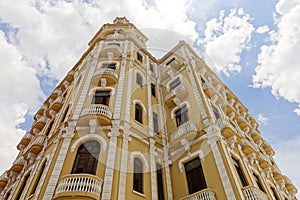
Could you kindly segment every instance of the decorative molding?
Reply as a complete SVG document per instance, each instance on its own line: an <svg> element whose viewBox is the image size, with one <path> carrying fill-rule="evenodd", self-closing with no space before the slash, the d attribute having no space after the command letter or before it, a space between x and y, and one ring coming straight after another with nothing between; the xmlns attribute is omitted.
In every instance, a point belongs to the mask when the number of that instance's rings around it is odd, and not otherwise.
<svg viewBox="0 0 300 200"><path fill-rule="evenodd" d="M175 117L175 111L179 109L185 105L186 105L187 109L190 109L190 103L188 101L184 101L179 104L181 105L177 105L176 103L176 107L174 107L171 111L170 116L171 114L171 116L172 121Z"/></svg>
<svg viewBox="0 0 300 200"><path fill-rule="evenodd" d="M101 136L97 134L91 133L86 135L85 135L78 138L73 144L70 149L70 151L72 154L75 150L76 149L82 144L88 141L95 140L99 142L101 144L100 147L102 151L106 151L107 146L107 142L106 142L105 138L104 138Z"/></svg>
<svg viewBox="0 0 300 200"><path fill-rule="evenodd" d="M137 104L141 105L141 106L143 109L144 114L148 113L147 112L147 110L143 103L142 104L141 100L137 99L135 99L131 102L133 102L133 104Z"/></svg>
<svg viewBox="0 0 300 200"><path fill-rule="evenodd" d="M149 172L149 167L148 162L144 154L142 153L140 152L142 151L134 151L130 153L130 162L133 163L134 158L140 158L142 160L145 167L145 172Z"/></svg>
<svg viewBox="0 0 300 200"><path fill-rule="evenodd" d="M199 157L200 160L204 159L205 156L204 155L202 150L197 150L199 151L196 151L184 157L178 161L178 168L181 173L183 172L183 167L184 163L185 163L192 158Z"/></svg>

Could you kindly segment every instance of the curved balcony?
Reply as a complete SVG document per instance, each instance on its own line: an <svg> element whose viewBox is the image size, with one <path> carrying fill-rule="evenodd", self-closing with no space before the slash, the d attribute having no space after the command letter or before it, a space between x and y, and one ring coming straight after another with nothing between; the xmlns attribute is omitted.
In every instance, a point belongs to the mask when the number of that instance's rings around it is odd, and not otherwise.
<svg viewBox="0 0 300 200"><path fill-rule="evenodd" d="M292 181L286 176L284 176L285 180L285 184L286 188L290 194L290 195L295 196L296 192L297 192L297 188L293 185Z"/></svg>
<svg viewBox="0 0 300 200"><path fill-rule="evenodd" d="M32 129L35 129L42 130L45 125L47 122L48 118L44 116L42 116L33 124Z"/></svg>
<svg viewBox="0 0 300 200"><path fill-rule="evenodd" d="M47 114L47 116L54 117L50 115L52 114L50 113L58 113L62 107L65 99L62 97L60 96L58 97L53 101L49 107Z"/></svg>
<svg viewBox="0 0 300 200"><path fill-rule="evenodd" d="M23 149L26 147L27 147L27 146L33 137L33 135L29 132L27 132L22 138L20 142L17 147L19 151L20 150Z"/></svg>
<svg viewBox="0 0 300 200"><path fill-rule="evenodd" d="M241 142L242 150L244 153L244 154L249 155L247 154L255 153L255 155L258 151L254 144L253 144L248 140L245 138L243 138Z"/></svg>
<svg viewBox="0 0 300 200"><path fill-rule="evenodd" d="M234 127L227 119L223 118L219 118L216 122L216 123L221 130L222 135L227 139L228 138L236 134L237 134L237 132Z"/></svg>
<svg viewBox="0 0 300 200"><path fill-rule="evenodd" d="M210 189L206 189L202 190L198 192L192 194L180 199L181 200L216 200L216 196L214 191Z"/></svg>
<svg viewBox="0 0 300 200"><path fill-rule="evenodd" d="M229 101L226 100L221 103L221 106L224 112L228 117L230 114L231 113L235 113L236 111L236 109L234 107L234 100L232 99Z"/></svg>
<svg viewBox="0 0 300 200"><path fill-rule="evenodd" d="M70 83L74 80L74 74L75 72L74 71L70 71L67 75L65 79L67 81Z"/></svg>
<svg viewBox="0 0 300 200"><path fill-rule="evenodd" d="M202 84L203 89L205 94L210 98L211 98L217 93L215 89L211 83L208 83L206 82Z"/></svg>
<svg viewBox="0 0 300 200"><path fill-rule="evenodd" d="M189 121L185 123L178 127L178 129L170 134L170 140L172 147L172 149L176 149L182 146L182 141L185 140L189 142L192 142L195 137L197 133L198 127L194 122Z"/></svg>
<svg viewBox="0 0 300 200"><path fill-rule="evenodd" d="M276 164L274 164L273 167L273 176L276 181L278 181L284 179L284 177L281 172L279 168L278 168Z"/></svg>
<svg viewBox="0 0 300 200"><path fill-rule="evenodd" d="M237 122L239 126L242 130L246 128L248 124L246 119L244 119L246 118L242 116L238 116L237 121Z"/></svg>
<svg viewBox="0 0 300 200"><path fill-rule="evenodd" d="M79 125L82 124L88 124L89 119L93 118L97 118L98 120L99 125L109 125L111 124L112 112L110 108L108 106L100 104L94 104L87 107L82 111L80 116Z"/></svg>
<svg viewBox="0 0 300 200"><path fill-rule="evenodd" d="M25 153L26 155L30 153L37 154L41 151L46 141L47 137L46 135L37 135L31 142L24 151L24 155Z"/></svg>
<svg viewBox="0 0 300 200"><path fill-rule="evenodd" d="M175 97L179 99L181 99L185 98L188 94L187 88L183 85L180 85L170 91L166 96L165 99L165 103L169 106L173 104L174 102L172 101Z"/></svg>
<svg viewBox="0 0 300 200"><path fill-rule="evenodd" d="M55 192L54 199L64 199L68 198L77 199L81 198L82 199L86 198L89 199L99 199L101 194L101 189L103 181L98 177L93 175L87 174L71 174L62 177L59 182Z"/></svg>
<svg viewBox="0 0 300 200"><path fill-rule="evenodd" d="M5 187L8 182L8 175L6 170L0 177L0 189Z"/></svg>
<svg viewBox="0 0 300 200"><path fill-rule="evenodd" d="M242 188L244 196L246 200L268 200L268 196L265 193L254 186L247 186L243 188Z"/></svg>
<svg viewBox="0 0 300 200"><path fill-rule="evenodd" d="M94 74L93 78L97 77L101 77L106 78L108 84L116 84L118 80L118 76L117 72L113 69L105 68L101 68L97 70Z"/></svg>
<svg viewBox="0 0 300 200"><path fill-rule="evenodd" d="M26 162L24 158L23 157L22 155L21 157L17 158L13 163L11 169L13 171L19 173L22 169Z"/></svg>
<svg viewBox="0 0 300 200"><path fill-rule="evenodd" d="M262 140L262 138L260 134L257 130L253 130L251 133L251 136L252 138L256 143L260 140Z"/></svg>
<svg viewBox="0 0 300 200"><path fill-rule="evenodd" d="M271 162L269 158L266 156L260 153L259 156L259 164L262 169L264 169L271 166Z"/></svg>
<svg viewBox="0 0 300 200"><path fill-rule="evenodd" d="M263 146L264 149L267 154L269 154L273 155L274 153L274 151L271 146L268 142L264 141Z"/></svg>
<svg viewBox="0 0 300 200"><path fill-rule="evenodd" d="M122 51L120 47L120 44L118 43L108 43L102 50L100 56L100 57L104 58L102 57L109 57L109 53L112 53L113 55L113 57L121 57L122 55Z"/></svg>
<svg viewBox="0 0 300 200"><path fill-rule="evenodd" d="M49 106L44 105L40 107L40 108L34 116L34 120L38 120L42 115L43 117L44 112L47 111L48 107Z"/></svg>

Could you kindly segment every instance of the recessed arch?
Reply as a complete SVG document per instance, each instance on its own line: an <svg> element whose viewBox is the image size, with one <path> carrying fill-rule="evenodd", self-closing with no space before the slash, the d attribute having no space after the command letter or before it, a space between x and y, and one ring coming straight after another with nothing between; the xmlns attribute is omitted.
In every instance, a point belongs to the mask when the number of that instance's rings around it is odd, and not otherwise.
<svg viewBox="0 0 300 200"><path fill-rule="evenodd" d="M72 154L79 146L79 145L83 144L83 143L91 140L95 140L99 142L100 144L100 150L102 151L106 151L107 146L107 142L106 142L105 138L102 137L102 136L95 134L89 133L91 134L89 134L82 136L75 141L71 147L70 151L71 151Z"/></svg>
<svg viewBox="0 0 300 200"><path fill-rule="evenodd" d="M149 170L149 166L147 160L145 156L142 152L138 151L133 151L135 152L131 152L130 155L130 162L133 163L134 159L134 158L138 158L142 161L144 166L145 166L145 172L148 172Z"/></svg>

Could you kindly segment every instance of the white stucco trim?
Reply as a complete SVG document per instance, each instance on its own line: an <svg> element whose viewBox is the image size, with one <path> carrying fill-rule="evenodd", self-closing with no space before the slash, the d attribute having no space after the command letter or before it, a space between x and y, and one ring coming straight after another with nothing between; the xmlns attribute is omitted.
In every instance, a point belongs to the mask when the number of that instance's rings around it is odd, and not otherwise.
<svg viewBox="0 0 300 200"><path fill-rule="evenodd" d="M103 64L109 64L113 63L116 64L116 70L119 69L120 65L120 62L118 61L109 61L105 60L107 61L100 61L98 64L97 69L101 69Z"/></svg>
<svg viewBox="0 0 300 200"><path fill-rule="evenodd" d="M177 106L172 109L170 115L171 113L171 119L174 119L175 117L175 111L181 108L182 108L185 104L188 110L190 109L190 103L187 101L183 101L185 102L181 102L180 105L181 106Z"/></svg>
<svg viewBox="0 0 300 200"><path fill-rule="evenodd" d="M194 158L199 157L200 161L205 157L203 151L201 150L197 150L199 151L196 151L190 154L179 160L178 165L179 170L182 174L183 170L183 167L184 163L191 159L192 158Z"/></svg>
<svg viewBox="0 0 300 200"><path fill-rule="evenodd" d="M115 88L111 87L95 87L91 89L90 90L88 95L90 96L95 95L93 94L97 91L111 91L111 94L114 95L115 93Z"/></svg>
<svg viewBox="0 0 300 200"><path fill-rule="evenodd" d="M135 157L136 158L140 158L142 161L145 167L144 169L146 170L143 172L149 172L149 165L147 160L144 154L139 151L134 151L130 153L130 162L133 163Z"/></svg>
<svg viewBox="0 0 300 200"><path fill-rule="evenodd" d="M133 102L134 106L135 104L139 104L142 108L145 115L147 112L146 108L142 102L140 101L142 100L134 99Z"/></svg>
<svg viewBox="0 0 300 200"><path fill-rule="evenodd" d="M179 74L175 76L170 79L166 84L167 92L171 91L170 90L170 82L171 84L174 80L175 82L175 79L179 78L180 82L180 85L182 85L184 81L182 80L184 79L182 75L180 74Z"/></svg>
<svg viewBox="0 0 300 200"><path fill-rule="evenodd" d="M80 145L85 142L92 140L95 140L101 143L100 147L102 151L106 151L107 145L107 143L105 139L101 136L97 134L88 134L86 135L85 135L77 139L73 144L70 149L70 152L73 153L79 146Z"/></svg>

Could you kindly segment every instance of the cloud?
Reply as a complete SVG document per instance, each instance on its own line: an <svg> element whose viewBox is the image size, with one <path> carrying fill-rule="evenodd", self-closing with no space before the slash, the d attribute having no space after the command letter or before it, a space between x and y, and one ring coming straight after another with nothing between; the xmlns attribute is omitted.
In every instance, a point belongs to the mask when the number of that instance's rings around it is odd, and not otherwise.
<svg viewBox="0 0 300 200"><path fill-rule="evenodd" d="M269 120L270 119L262 115L264 114L260 113L259 115L258 113L258 120L261 124L266 125Z"/></svg>
<svg viewBox="0 0 300 200"><path fill-rule="evenodd" d="M253 86L259 88L269 87L272 88L272 94L278 97L282 97L291 102L296 102L300 106L300 72L299 67L300 59L299 55L300 49L300 2L297 0L280 0L276 6L277 16L276 14L277 30L269 31L269 44L261 46L261 50L258 56L258 65L255 69L256 73L253 77ZM300 114L299 108L294 110L296 114Z"/></svg>
<svg viewBox="0 0 300 200"><path fill-rule="evenodd" d="M255 32L258 33L262 34L265 33L266 33L270 30L268 26L267 25L263 25L263 26L258 27Z"/></svg>
<svg viewBox="0 0 300 200"><path fill-rule="evenodd" d="M204 38L199 40L199 45L204 47L206 55L204 59L208 64L218 72L222 72L227 75L231 73L237 73L241 71L242 67L240 64L241 56L242 52L249 49L251 40L252 34L255 30L253 25L251 23L252 20L249 14L245 13L245 11L241 8L235 8L230 10L230 13L226 16L224 10L220 12L218 18L214 18L210 20L206 23L206 28L204 32Z"/></svg>
<svg viewBox="0 0 300 200"><path fill-rule="evenodd" d="M28 63L24 61L22 56L16 47L8 42L3 31L0 30L0 51L1 69L0 78L1 82L0 89L0 108L1 112L0 117L0 133L2 138L6 140L0 140L0 152L1 162L0 171L7 169L9 163L12 162L17 152L16 146L18 141L19 143L20 137L26 132L17 128L17 125L25 121L24 115L28 112L32 113L36 110L39 103L39 98L44 98L40 88L38 79L36 77L36 72L33 68L29 67Z"/></svg>
<svg viewBox="0 0 300 200"><path fill-rule="evenodd" d="M300 184L300 171L299 169L300 165L300 161L299 163L298 159L300 156L300 151L295 150L298 149L300 144L300 137L298 136L299 137L291 138L288 140L278 140L278 142L274 144L274 149L276 149L276 153L274 157L276 162L284 175L286 175L292 180L294 185L299 188ZM299 197L298 194L297 197Z"/></svg>

